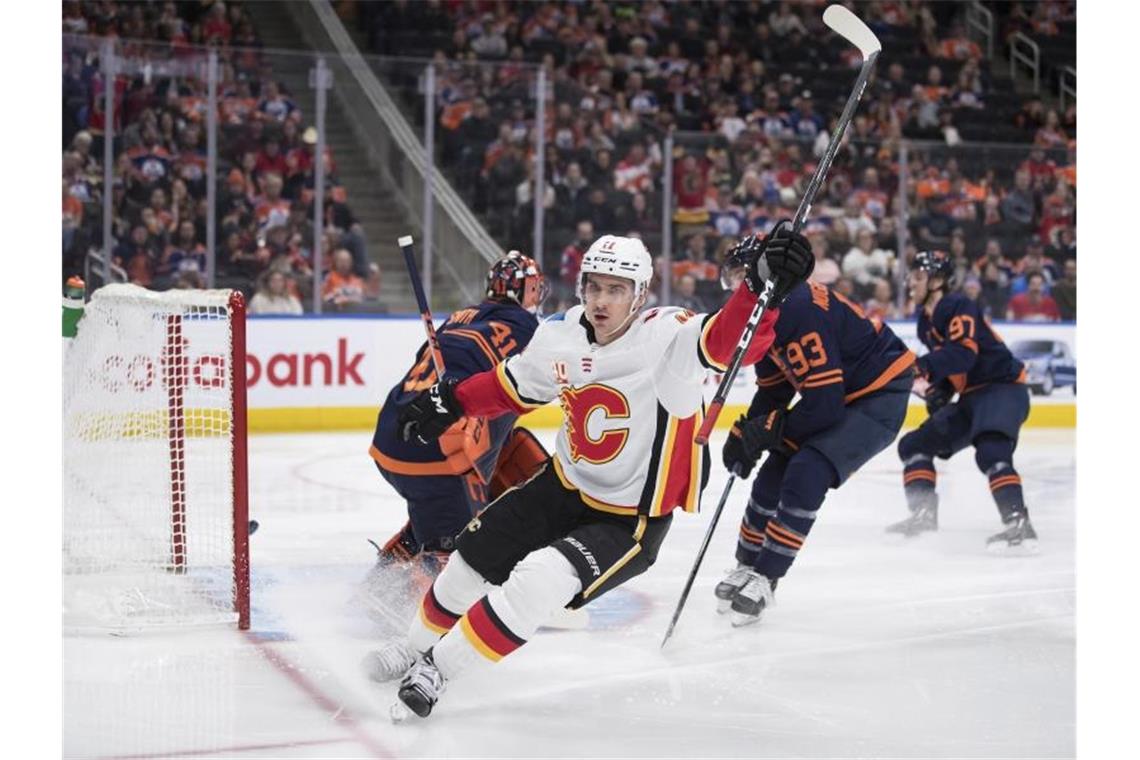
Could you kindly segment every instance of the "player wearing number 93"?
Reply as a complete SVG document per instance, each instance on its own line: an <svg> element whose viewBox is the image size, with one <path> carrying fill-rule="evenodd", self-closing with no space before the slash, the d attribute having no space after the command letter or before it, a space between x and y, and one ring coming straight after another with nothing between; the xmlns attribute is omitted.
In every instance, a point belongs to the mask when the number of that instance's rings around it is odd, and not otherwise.
<svg viewBox="0 0 1140 760"><path fill-rule="evenodd" d="M911 537L938 528L935 457L946 458L969 446L974 446L976 465L989 479L989 487L1005 529L987 539L987 548L998 553L1033 553L1036 549L1037 537L1024 502L1020 477L1012 464L1021 425L1028 416L1029 404L1024 365L1013 356L973 301L952 290L954 269L950 256L943 251L919 252L909 278L911 295L918 308L917 335L930 352L918 358L919 381L915 383L927 401L929 419L901 439L897 450L904 465L904 489L911 517L888 527L889 532Z"/></svg>
<svg viewBox="0 0 1140 760"><path fill-rule="evenodd" d="M866 317L861 308L836 292L816 283L804 283L793 289L781 307L772 348L755 367L758 387L749 409L732 428L723 451L724 465L745 478L763 452L769 452L753 483L736 548L737 567L715 588L719 612L732 611L733 625L755 623L773 602L776 582L787 573L811 530L828 489L841 487L856 470L893 442L903 424L914 373L915 356L887 326ZM727 253L721 277L729 287L750 250L761 243L749 236ZM788 411L788 405L798 391L801 399Z"/></svg>
<svg viewBox="0 0 1140 760"><path fill-rule="evenodd" d="M374 653L370 670L374 680L403 677L397 690L400 703L421 716L428 715L447 682L475 664L497 661L522 646L556 609L582 607L652 566L676 508L696 512L708 471L707 449L694 443L704 408L703 385L708 375L725 369L767 278L775 278L772 306L809 275L814 261L806 239L788 232L757 248L746 267L748 287L738 287L720 311L701 315L674 307L642 310L653 271L651 256L640 239L603 235L583 255L577 288L582 304L542 322L527 348L490 371L433 386L403 412L408 434L429 440L461 414L522 414L557 398L564 414L553 457L532 479L493 502L459 537L456 551L425 597L404 641L396 641ZM771 345L776 308L763 317L744 356L755 362Z"/></svg>
<svg viewBox="0 0 1140 760"><path fill-rule="evenodd" d="M517 416L510 413L492 420L473 415L454 420L436 441L407 440L399 420L405 409L438 380L427 342L423 343L403 380L391 389L379 413L370 452L381 474L407 503L409 520L406 525L381 548L378 568L414 560L433 577L454 547L454 540L470 519L502 491L529 476L548 454L526 430L514 427ZM496 366L502 361L523 351L539 324L535 313L545 295L545 281L535 261L515 250L493 263L487 275L484 301L453 313L437 331L446 377L460 380ZM375 607L384 603L378 588L367 599ZM393 575L381 573L386 585Z"/></svg>

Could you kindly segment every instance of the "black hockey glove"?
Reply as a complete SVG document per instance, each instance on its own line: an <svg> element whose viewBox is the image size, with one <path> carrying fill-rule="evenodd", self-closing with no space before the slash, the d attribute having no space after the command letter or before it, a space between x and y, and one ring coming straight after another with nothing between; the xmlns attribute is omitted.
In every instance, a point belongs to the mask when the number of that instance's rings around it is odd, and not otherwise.
<svg viewBox="0 0 1140 760"><path fill-rule="evenodd" d="M746 281L750 289L758 295L763 291L765 281L770 278L775 279L775 286L769 306L778 307L792 289L809 277L813 271L815 262L810 243L805 236L792 231L786 224L781 223L759 244L759 255L752 260L747 270Z"/></svg>
<svg viewBox="0 0 1140 760"><path fill-rule="evenodd" d="M781 408L776 408L766 414L751 419L742 425L742 436L744 452L744 456L750 458L754 463L760 456L766 450L783 451L787 449L783 441L783 433L786 415L786 411Z"/></svg>
<svg viewBox="0 0 1140 760"><path fill-rule="evenodd" d="M930 384L924 394L924 398L928 415L932 416L938 411L950 403L955 395L955 391L951 383L947 379L935 384Z"/></svg>
<svg viewBox="0 0 1140 760"><path fill-rule="evenodd" d="M401 437L405 441L416 440L423 444L436 440L463 415L463 409L454 395L457 382L454 378L445 378L419 394L407 405L398 412L398 423Z"/></svg>
<svg viewBox="0 0 1140 760"><path fill-rule="evenodd" d="M748 477L757 460L756 457L748 457L745 452L742 429L749 422L745 415L741 415L731 429L722 451L722 457L724 465L730 472L736 472L737 477L743 479Z"/></svg>

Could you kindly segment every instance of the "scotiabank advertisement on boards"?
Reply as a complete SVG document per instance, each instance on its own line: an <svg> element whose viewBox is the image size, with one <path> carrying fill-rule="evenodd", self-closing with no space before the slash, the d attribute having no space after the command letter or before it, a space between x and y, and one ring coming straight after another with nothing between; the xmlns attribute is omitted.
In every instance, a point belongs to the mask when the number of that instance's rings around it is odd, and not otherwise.
<svg viewBox="0 0 1140 760"><path fill-rule="evenodd" d="M389 389L403 378L424 338L423 325L417 317L250 317L247 328L247 376L251 431L370 427ZM993 327L1027 366L1034 405L1062 405L1071 410L1075 403L1076 375L1076 328L1071 324L998 323ZM728 398L728 407L748 405L755 387L751 368L742 369ZM889 325L918 353L923 353L911 321ZM529 416L529 426L557 425L557 407L552 405ZM729 409L722 415L727 422L740 412ZM708 397L716 390L715 378L708 381ZM445 315L437 315L437 326Z"/></svg>

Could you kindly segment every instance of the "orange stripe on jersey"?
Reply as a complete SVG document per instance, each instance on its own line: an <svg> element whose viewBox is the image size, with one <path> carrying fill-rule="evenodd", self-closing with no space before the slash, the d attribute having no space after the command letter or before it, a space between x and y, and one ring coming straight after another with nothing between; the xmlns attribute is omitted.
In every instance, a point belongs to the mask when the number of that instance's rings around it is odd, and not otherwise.
<svg viewBox="0 0 1140 760"><path fill-rule="evenodd" d="M816 388L836 384L843 384L845 379L841 376L834 376L836 377L825 378L818 380L807 380L800 386L805 389Z"/></svg>
<svg viewBox="0 0 1140 760"><path fill-rule="evenodd" d="M500 360L482 334L475 330L463 328L456 328L446 331L450 334L466 338L475 342L487 357L492 366L496 365Z"/></svg>
<svg viewBox="0 0 1140 760"><path fill-rule="evenodd" d="M696 488L699 475L695 474L699 450L694 441L697 414L683 419L670 416L664 445L662 451L653 500L650 507L649 516L654 517L666 514L674 508L680 506L686 511L695 512L697 507Z"/></svg>
<svg viewBox="0 0 1140 760"><path fill-rule="evenodd" d="M836 368L830 370L822 371L810 374L804 378L804 382L826 379L834 377L843 377L843 372L841 368Z"/></svg>
<svg viewBox="0 0 1140 760"><path fill-rule="evenodd" d="M773 387L785 383L787 380L785 376L781 371L764 377L757 377L756 384L760 387Z"/></svg>
<svg viewBox="0 0 1140 760"><path fill-rule="evenodd" d="M976 354L980 351L977 344L973 339L967 338L962 338L958 343L971 351Z"/></svg>
<svg viewBox="0 0 1140 760"><path fill-rule="evenodd" d="M369 451L373 459L387 471L395 474L408 475L455 475L461 473L453 468L448 461L430 462L409 462L389 457L378 450L375 445L371 445Z"/></svg>
<svg viewBox="0 0 1140 760"><path fill-rule="evenodd" d="M509 376L506 373L506 362L501 362L496 367L494 371L497 379L506 394L508 402L514 406L519 414L538 408L543 405L528 403L522 399Z"/></svg>
<svg viewBox="0 0 1140 760"><path fill-rule="evenodd" d="M876 391L895 379L914 364L916 360L916 356L912 351L908 350L901 355L871 383L863 388L849 394L845 398L845 403L849 403L861 397Z"/></svg>
<svg viewBox="0 0 1140 760"><path fill-rule="evenodd" d="M960 393L964 391L966 387L967 379L966 373L959 373L951 375L947 378L951 383L955 390Z"/></svg>

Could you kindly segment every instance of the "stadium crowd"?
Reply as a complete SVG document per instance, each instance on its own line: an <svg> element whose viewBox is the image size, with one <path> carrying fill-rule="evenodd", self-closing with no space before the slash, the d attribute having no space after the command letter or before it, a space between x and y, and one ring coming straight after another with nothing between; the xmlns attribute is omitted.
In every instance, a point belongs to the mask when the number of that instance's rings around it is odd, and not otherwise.
<svg viewBox="0 0 1140 760"><path fill-rule="evenodd" d="M100 59L102 38L111 37L124 64L114 80L112 258L131 282L153 289L204 287L207 274L206 93L205 60L210 48L218 52L218 186L216 190L217 283L259 294L251 301L252 312L300 313L318 287L326 309L351 309L378 297L380 272L368 259L365 242L336 173L336 161L327 148L321 162L316 159L317 132L275 75L244 5L233 2L96 2L63 2L63 274L81 273L89 248L102 246L104 99L107 85ZM312 264L314 187L318 162L325 168L323 270L315 284Z"/></svg>
<svg viewBox="0 0 1140 760"><path fill-rule="evenodd" d="M660 255L663 188L671 189L673 260L658 259L658 275L670 277L674 302L701 309L719 306L718 262L732 242L791 216L851 86L859 55L834 40L820 21L821 2L508 2L504 0L337 2L336 6L365 33L372 53L430 58L436 61L438 161L504 249L529 245L535 202L546 209L546 247L539 254L560 306L571 300L580 257L593 237L606 232L640 235ZM258 303L294 313L318 291L328 309L351 309L379 297L379 270L370 259L330 151L316 160L316 131L273 71L245 5L238 2L137 2L98 0L63 3L63 267L65 275L81 271L88 250L102 245L104 82L99 39L112 36L128 65L112 83L115 106L112 248L114 261L132 281L153 288L202 287L206 273L205 90L202 62L209 48L219 52L218 177L216 196L218 284L262 293ZM894 319L910 315L900 276L916 250L942 247L956 258L959 286L996 319L1075 319L1076 108L1058 110L1039 98L1018 96L965 31L962 4L879 0L857 8L884 42L884 55L806 227L817 254L816 278L864 304L868 312ZM1049 0L1037 3L991 4L1004 40L1016 30L1061 40L1075 22L1075 3ZM545 192L535 198L533 85L538 65L546 70ZM324 272L312 272L312 204L318 163L326 173ZM673 176L665 177L664 137L674 133Z"/></svg>
<svg viewBox="0 0 1140 760"><path fill-rule="evenodd" d="M534 201L534 67L545 67L548 86L545 144L547 247L542 262L563 305L571 298L579 260L593 236L606 232L641 235L654 253L661 250L661 191L670 181L673 195L673 258L657 267L672 278L674 301L697 308L716 307L721 300L716 266L725 250L743 234L762 234L781 218L791 216L851 87L859 53L835 41L819 19L824 3L756 2L468 2L347 3L375 54L431 57L437 62L437 134L442 134L441 163L500 242L516 246L530 240ZM900 146L907 141L905 259L921 248L944 248L956 256L959 285L997 319L1075 319L1075 106L1059 112L1036 97L1019 98L1008 80L996 81L979 45L965 34L964 4L884 1L860 4L858 10L884 42L884 54L807 228L819 256L815 277L865 304L869 312L887 317L907 317L913 308L899 292ZM991 4L1004 36L1023 29L1048 36L1075 24L1074 2ZM664 177L663 137L675 129L673 177Z"/></svg>

